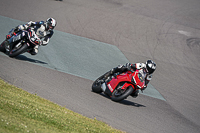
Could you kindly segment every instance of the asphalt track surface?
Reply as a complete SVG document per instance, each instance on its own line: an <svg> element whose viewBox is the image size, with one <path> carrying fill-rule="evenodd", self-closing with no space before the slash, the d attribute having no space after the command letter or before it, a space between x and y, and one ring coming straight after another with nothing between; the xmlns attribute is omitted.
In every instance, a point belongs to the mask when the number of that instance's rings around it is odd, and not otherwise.
<svg viewBox="0 0 200 133"><path fill-rule="evenodd" d="M0 77L5 80L33 94L37 93L38 95L90 118L96 118L103 121L116 128L131 133L189 133L200 133L200 118L199 114L200 110L200 87L199 83L200 79L200 13L200 0L150 0L146 1L128 0L65 0L61 1L45 0L20 0L16 1L12 0L2 1L0 6L1 24L1 29L0 38L3 42L6 32L16 25L12 22L20 22L44 20L49 17L54 17L58 22L55 34L49 44L51 46L40 47L40 53L35 56L24 54L16 58L10 58L2 54L0 56ZM122 64L128 61L133 63L138 62L144 62L148 59L153 59L157 64L157 69L150 84L164 97L160 99L145 95L141 95L135 99L131 97L119 103L111 101L108 97L91 92L91 86L96 75L110 69L118 64ZM68 49L62 49L59 39L63 40L64 37ZM52 54L48 58L43 55ZM57 43L53 43L53 40L57 40ZM88 51L92 53L90 57Z"/></svg>

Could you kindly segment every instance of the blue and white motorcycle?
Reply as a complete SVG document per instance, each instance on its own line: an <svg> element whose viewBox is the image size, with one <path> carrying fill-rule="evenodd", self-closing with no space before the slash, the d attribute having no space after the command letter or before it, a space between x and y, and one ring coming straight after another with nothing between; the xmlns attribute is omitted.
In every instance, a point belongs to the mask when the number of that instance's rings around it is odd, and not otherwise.
<svg viewBox="0 0 200 133"><path fill-rule="evenodd" d="M41 41L39 37L35 34L35 31L30 29L26 30L19 30L16 34L13 29L8 33L15 33L13 34L12 34L11 38L7 39L0 44L0 51L4 52L5 53L10 57L15 57L26 52L28 52L32 50L36 45L40 45Z"/></svg>

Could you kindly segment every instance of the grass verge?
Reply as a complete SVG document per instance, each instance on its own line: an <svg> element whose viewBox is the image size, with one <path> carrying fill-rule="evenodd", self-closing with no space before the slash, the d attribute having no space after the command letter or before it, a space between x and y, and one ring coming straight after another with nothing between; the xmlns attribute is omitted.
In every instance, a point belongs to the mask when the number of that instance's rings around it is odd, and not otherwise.
<svg viewBox="0 0 200 133"><path fill-rule="evenodd" d="M91 119L74 112L49 101L40 97L36 95L31 94L16 87L7 83L0 79L0 133L23 133L27 132L32 133L69 133L67 132L74 133L90 132L93 133L122 133L122 131L117 130L102 122L95 119Z"/></svg>

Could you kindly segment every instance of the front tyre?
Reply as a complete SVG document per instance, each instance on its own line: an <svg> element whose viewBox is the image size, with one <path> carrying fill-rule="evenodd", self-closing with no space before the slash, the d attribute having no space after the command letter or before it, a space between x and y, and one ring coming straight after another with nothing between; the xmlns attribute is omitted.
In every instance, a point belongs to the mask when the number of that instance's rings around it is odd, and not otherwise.
<svg viewBox="0 0 200 133"><path fill-rule="evenodd" d="M101 88L101 86L103 82L101 82L104 77L108 72L106 73L98 78L98 79L93 82L92 87L92 91L98 93L99 93L103 92Z"/></svg>
<svg viewBox="0 0 200 133"><path fill-rule="evenodd" d="M10 51L9 56L10 57L15 57L25 52L26 52L26 51L28 47L28 45L26 44L22 44L24 45L21 45L17 47L15 47Z"/></svg>
<svg viewBox="0 0 200 133"><path fill-rule="evenodd" d="M5 41L3 41L0 46L0 51L2 52L6 52L5 47Z"/></svg>
<svg viewBox="0 0 200 133"><path fill-rule="evenodd" d="M131 94L132 94L133 90L134 90L132 86L131 86L127 87L128 88L121 90L123 89L117 89L119 90L115 89L113 92L111 98L113 101L118 102L125 99L126 98Z"/></svg>
<svg viewBox="0 0 200 133"><path fill-rule="evenodd" d="M102 76L98 78L98 79L93 82L92 87L92 91L97 93L101 93L102 91L101 87L102 83L99 81L103 79L104 75L102 75Z"/></svg>

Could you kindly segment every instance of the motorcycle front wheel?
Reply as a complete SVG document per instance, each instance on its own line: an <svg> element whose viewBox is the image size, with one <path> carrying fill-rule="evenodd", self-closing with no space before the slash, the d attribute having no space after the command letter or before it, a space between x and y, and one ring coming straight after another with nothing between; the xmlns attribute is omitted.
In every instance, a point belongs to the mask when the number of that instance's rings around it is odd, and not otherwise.
<svg viewBox="0 0 200 133"><path fill-rule="evenodd" d="M122 101L123 100L129 96L131 93L132 95L133 90L134 90L132 86L131 86L127 87L128 88L121 90L123 89L115 89L112 94L111 99L116 102Z"/></svg>
<svg viewBox="0 0 200 133"><path fill-rule="evenodd" d="M109 72L105 73L105 74L101 76L93 82L92 87L92 91L98 93L99 93L103 92L101 88L102 83L101 80L105 77L103 76Z"/></svg>
<svg viewBox="0 0 200 133"><path fill-rule="evenodd" d="M17 47L15 46L9 53L9 57L15 57L25 52L26 52L26 51L28 47L28 45L26 44L22 44L24 45L21 45Z"/></svg>
<svg viewBox="0 0 200 133"><path fill-rule="evenodd" d="M0 51L2 52L6 52L5 47L5 41L3 41L0 46Z"/></svg>
<svg viewBox="0 0 200 133"><path fill-rule="evenodd" d="M104 78L103 77L104 75L98 78L98 79L93 82L92 87L92 91L97 93L101 93L102 91L101 87L102 83L99 81Z"/></svg>

